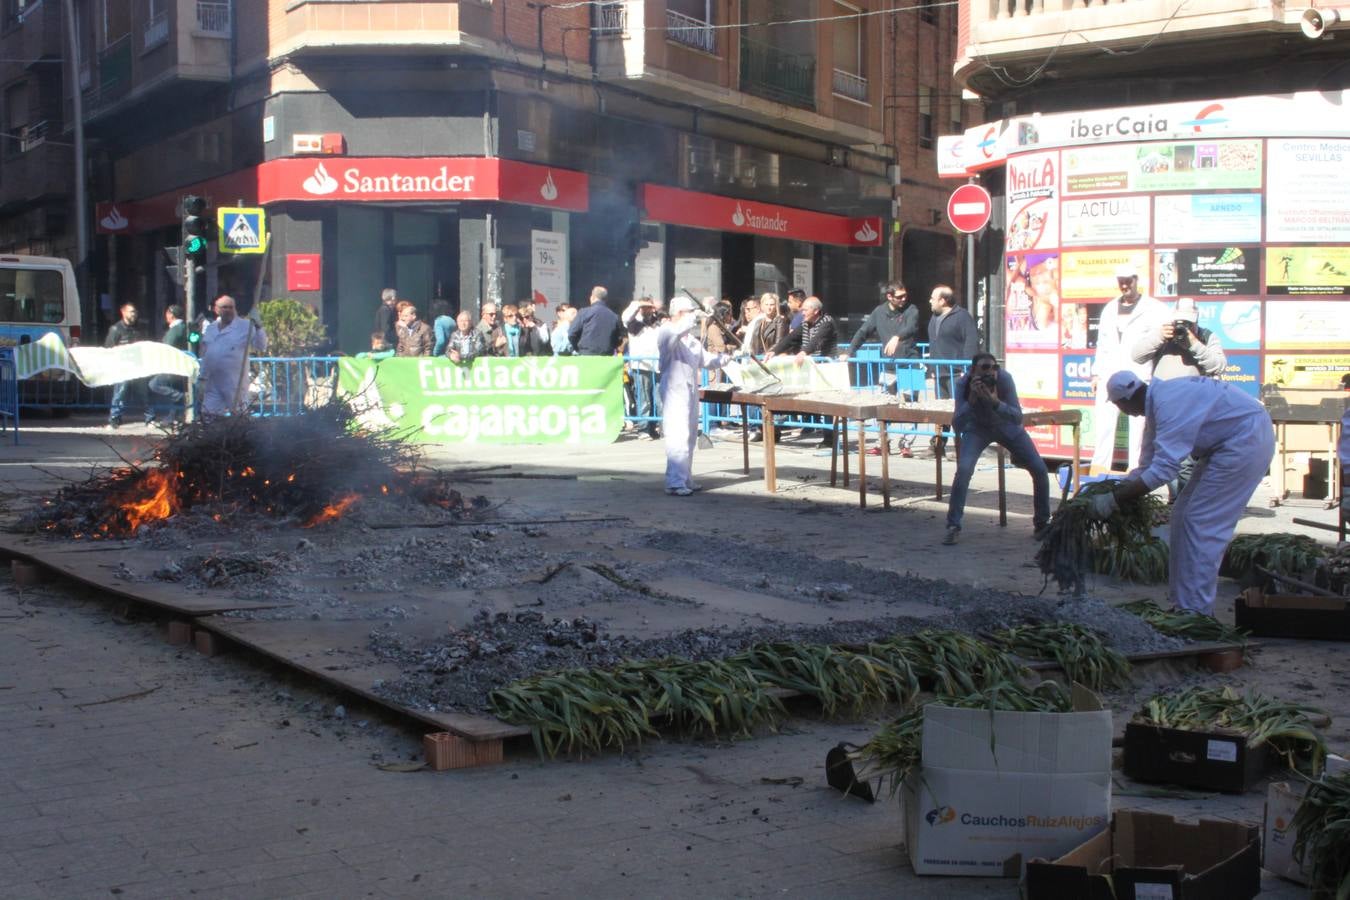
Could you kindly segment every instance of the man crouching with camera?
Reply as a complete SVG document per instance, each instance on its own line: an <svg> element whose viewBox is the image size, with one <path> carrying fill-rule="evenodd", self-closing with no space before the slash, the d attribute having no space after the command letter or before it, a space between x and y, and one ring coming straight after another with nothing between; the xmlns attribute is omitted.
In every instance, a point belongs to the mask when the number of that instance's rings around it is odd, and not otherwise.
<svg viewBox="0 0 1350 900"><path fill-rule="evenodd" d="M1172 317L1158 328L1138 339L1132 349L1132 358L1137 363L1147 363L1152 365L1152 380L1164 380L1189 376L1202 376L1219 379L1226 367L1226 356L1219 339L1214 333L1198 326L1198 311L1195 299L1184 297L1179 299ZM1188 455L1182 462L1177 478L1168 485L1170 502L1174 501L1191 477L1196 461Z"/></svg>

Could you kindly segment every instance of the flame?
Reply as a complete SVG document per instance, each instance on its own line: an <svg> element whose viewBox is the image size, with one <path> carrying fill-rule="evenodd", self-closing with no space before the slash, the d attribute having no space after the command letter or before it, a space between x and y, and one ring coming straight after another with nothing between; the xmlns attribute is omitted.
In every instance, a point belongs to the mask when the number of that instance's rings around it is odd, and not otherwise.
<svg viewBox="0 0 1350 900"><path fill-rule="evenodd" d="M126 518L129 530L134 532L140 525L166 518L178 511L177 480L174 475L161 469L150 469L140 484L140 491L149 493L138 498L129 498L122 505L122 510Z"/></svg>
<svg viewBox="0 0 1350 900"><path fill-rule="evenodd" d="M309 528L337 519L342 516L350 506L360 499L359 494L349 493L339 498L333 503L326 506L317 514L304 523L302 527Z"/></svg>

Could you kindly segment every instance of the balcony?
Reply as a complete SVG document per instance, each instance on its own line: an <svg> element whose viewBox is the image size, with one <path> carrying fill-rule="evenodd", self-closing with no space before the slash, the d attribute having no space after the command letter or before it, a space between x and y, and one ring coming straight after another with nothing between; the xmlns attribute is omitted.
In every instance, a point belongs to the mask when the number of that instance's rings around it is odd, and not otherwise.
<svg viewBox="0 0 1350 900"><path fill-rule="evenodd" d="M816 62L813 56L794 53L743 36L741 40L740 71L741 90L746 93L805 109L815 109L815 84Z"/></svg>
<svg viewBox="0 0 1350 900"><path fill-rule="evenodd" d="M65 195L69 190L72 166L71 147L45 140L47 122L31 124L15 132L19 137L0 139L4 146L3 165L0 170L0 211L25 207L43 198Z"/></svg>
<svg viewBox="0 0 1350 900"><path fill-rule="evenodd" d="M142 50L147 50L157 47L168 42L170 25L168 12L166 10L151 18L146 24L143 31Z"/></svg>
<svg viewBox="0 0 1350 900"><path fill-rule="evenodd" d="M289 0L284 4L284 20L273 27L274 38L268 54L274 59L298 55L343 54L353 52L368 52L421 54L459 48L467 35L485 41L497 41L499 5L481 0L423 0L419 2L386 2L382 0L345 0L337 3L324 0ZM548 24L556 24L559 17L553 16ZM623 5L605 3L605 7Z"/></svg>
<svg viewBox="0 0 1350 900"><path fill-rule="evenodd" d="M1050 61L1044 75L1065 84L1092 78L1141 76L1158 77L1207 70L1216 75L1226 63L1238 69L1259 69L1259 61L1317 49L1299 37L1298 9L1265 0L1193 0L1179 5L1175 0L962 0L962 12L969 15L970 38L956 64L956 77L966 86L992 98L1007 92L992 69L1023 65L1029 69ZM1129 53L1142 46L1150 47L1149 53ZM1103 51L1127 51L1114 56L1104 56Z"/></svg>
<svg viewBox="0 0 1350 900"><path fill-rule="evenodd" d="M716 54L716 31L710 22L703 21L668 9L666 15L666 37L669 41L710 54Z"/></svg>
<svg viewBox="0 0 1350 900"><path fill-rule="evenodd" d="M863 103L868 102L868 80L864 77L835 68L833 72L832 87L832 93Z"/></svg>

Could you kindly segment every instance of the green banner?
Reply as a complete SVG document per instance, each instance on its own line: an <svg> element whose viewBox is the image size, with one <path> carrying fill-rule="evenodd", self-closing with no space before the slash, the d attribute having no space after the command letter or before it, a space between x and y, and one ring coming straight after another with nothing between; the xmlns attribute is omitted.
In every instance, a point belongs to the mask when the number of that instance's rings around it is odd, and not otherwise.
<svg viewBox="0 0 1350 900"><path fill-rule="evenodd" d="M382 361L342 358L339 362L338 392L350 401L363 425L379 429L394 429L422 442L491 444L593 444L614 442L623 426L622 360L617 357L530 357L515 359L477 359L469 366L455 364L447 358L389 358Z"/></svg>

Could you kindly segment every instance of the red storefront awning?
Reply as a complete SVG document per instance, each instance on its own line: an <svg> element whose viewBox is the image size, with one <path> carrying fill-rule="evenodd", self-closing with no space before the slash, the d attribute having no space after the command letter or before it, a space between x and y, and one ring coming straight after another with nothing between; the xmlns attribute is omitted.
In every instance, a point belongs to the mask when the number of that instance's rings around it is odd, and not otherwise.
<svg viewBox="0 0 1350 900"><path fill-rule="evenodd" d="M99 233L110 234L144 232L179 222L179 202L185 194L204 196L212 208L224 205L260 205L296 201L377 202L442 202L492 200L581 212L589 208L589 179L585 173L497 158L465 157L299 157L271 160L260 165L141 200L97 204L96 222Z"/></svg>
<svg viewBox="0 0 1350 900"><path fill-rule="evenodd" d="M880 217L854 218L644 183L641 189L641 202L645 220L706 229L753 234L807 242L854 246L880 246L882 242L882 226Z"/></svg>

